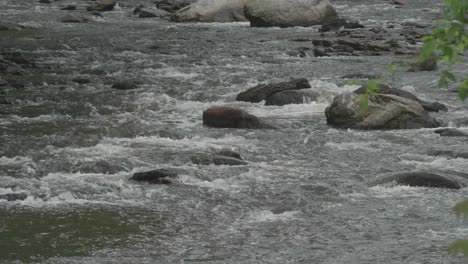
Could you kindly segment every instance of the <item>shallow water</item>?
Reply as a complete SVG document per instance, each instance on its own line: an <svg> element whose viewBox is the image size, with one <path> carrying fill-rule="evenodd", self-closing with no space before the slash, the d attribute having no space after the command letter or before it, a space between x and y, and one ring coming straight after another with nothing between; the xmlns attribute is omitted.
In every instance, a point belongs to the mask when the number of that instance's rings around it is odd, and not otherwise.
<svg viewBox="0 0 468 264"><path fill-rule="evenodd" d="M25 37L0 38L0 46L5 50L19 50L35 59L39 67L26 77L26 88L6 91L14 100L13 105L0 105L0 194L25 193L28 199L11 202L0 200L0 262L69 263L423 263L464 263L463 257L447 254L448 244L467 235L466 224L452 214L451 207L466 196L467 191L405 187L368 187L368 183L383 173L421 169L467 176L467 160L430 155L433 149L465 147L467 140L441 137L430 129L395 131L357 131L332 129L326 123L324 111L335 94L356 89L340 77L352 73L380 73L392 62L410 58L390 56L314 58L311 50L306 58L290 57L287 52L303 47L313 47L311 42L297 42L292 39L318 38L317 28L255 29L244 23L212 24L177 24L156 19L140 19L131 16L129 6L107 14L99 21L87 24L67 24L56 22L66 13L57 7L71 2L57 2L52 7L27 1L7 0L1 2L2 18L17 21L32 21L44 27ZM435 1L416 1L404 8L395 8L382 1L335 1L341 15L359 20L365 26L394 25L398 28L405 21L431 23L439 14ZM238 93L263 81L284 80L292 77L306 77L322 95L318 102L278 107L232 101ZM449 104L450 112L433 115L468 132L468 127L458 121L468 116L468 108L454 94L437 88L437 75L433 72L409 72L397 70L395 85L417 93L421 98ZM202 111L217 105L238 106L274 125L278 129L256 130L213 129L202 126ZM238 152L250 163L245 166L201 166L190 163L190 156L227 148ZM134 172L169 167L183 170L177 183L167 186L140 184L128 180ZM136 78L142 82L139 89L128 91L110 89L113 81ZM77 77L89 78L92 83L80 85L71 81ZM465 64L454 70L461 75Z"/></svg>

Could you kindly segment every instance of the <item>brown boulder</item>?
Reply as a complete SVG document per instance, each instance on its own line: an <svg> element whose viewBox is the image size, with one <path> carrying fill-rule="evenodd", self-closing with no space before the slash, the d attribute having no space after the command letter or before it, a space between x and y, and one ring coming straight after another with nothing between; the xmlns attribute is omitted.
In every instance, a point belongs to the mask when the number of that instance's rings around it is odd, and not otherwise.
<svg viewBox="0 0 468 264"><path fill-rule="evenodd" d="M258 118L242 110L230 107L213 107L203 112L203 125L210 127L223 128L260 128L261 126L260 122Z"/></svg>

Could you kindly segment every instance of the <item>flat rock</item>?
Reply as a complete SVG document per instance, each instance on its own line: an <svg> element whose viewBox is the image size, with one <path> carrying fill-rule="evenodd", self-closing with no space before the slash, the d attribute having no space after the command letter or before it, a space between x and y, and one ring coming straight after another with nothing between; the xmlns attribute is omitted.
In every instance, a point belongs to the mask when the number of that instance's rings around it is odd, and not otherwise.
<svg viewBox="0 0 468 264"><path fill-rule="evenodd" d="M157 169L155 170L154 170L143 172L134 173L130 180L148 182L148 183L157 184L167 184L172 183L174 178L176 178L178 174L175 170L167 169Z"/></svg>
<svg viewBox="0 0 468 264"><path fill-rule="evenodd" d="M136 89L138 88L138 84L136 82L132 81L121 81L114 83L111 87L111 88L119 90L127 90Z"/></svg>
<svg viewBox="0 0 468 264"><path fill-rule="evenodd" d="M436 133L440 135L440 136L449 137L468 137L468 133L466 133L458 129L454 128L443 128L433 131Z"/></svg>
<svg viewBox="0 0 468 264"><path fill-rule="evenodd" d="M370 183L371 186L381 185L392 184L416 187L442 188L453 189L460 189L466 187L466 181L459 177L451 175L442 175L429 172L403 172L384 176L377 180Z"/></svg>
<svg viewBox="0 0 468 264"><path fill-rule="evenodd" d="M23 193L9 193L7 194L0 194L0 200L14 201L21 200L25 200L27 198L27 194Z"/></svg>
<svg viewBox="0 0 468 264"><path fill-rule="evenodd" d="M311 88L310 84L307 79L303 78L295 79L289 81L277 83L264 84L260 84L256 86L238 94L235 100L238 101L242 101L256 103L266 99L269 96L273 94L281 91L292 90L297 90Z"/></svg>

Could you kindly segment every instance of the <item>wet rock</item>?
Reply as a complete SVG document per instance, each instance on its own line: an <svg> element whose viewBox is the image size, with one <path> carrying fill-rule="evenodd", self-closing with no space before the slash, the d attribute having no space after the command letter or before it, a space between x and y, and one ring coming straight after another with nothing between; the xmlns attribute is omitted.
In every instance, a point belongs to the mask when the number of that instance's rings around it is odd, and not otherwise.
<svg viewBox="0 0 468 264"><path fill-rule="evenodd" d="M437 69L437 61L435 56L431 56L425 60L421 62L417 62L412 64L410 69L408 70L411 71L433 71Z"/></svg>
<svg viewBox="0 0 468 264"><path fill-rule="evenodd" d="M119 90L127 90L136 89L138 88L138 84L136 82L132 81L119 81L121 82L117 82L112 85L111 88Z"/></svg>
<svg viewBox="0 0 468 264"><path fill-rule="evenodd" d="M22 29L20 25L16 23L7 21L0 21L0 30L20 30Z"/></svg>
<svg viewBox="0 0 468 264"><path fill-rule="evenodd" d="M238 101L242 101L256 103L266 99L269 96L277 92L289 90L297 90L311 88L310 84L307 79L303 78L295 79L290 81L277 83L264 84L260 84L256 86L238 94L235 100Z"/></svg>
<svg viewBox="0 0 468 264"><path fill-rule="evenodd" d="M4 80L1 78L0 79L0 87L3 87L8 85L8 82Z"/></svg>
<svg viewBox="0 0 468 264"><path fill-rule="evenodd" d="M390 4L397 5L406 5L408 4L408 0L394 0L390 2L392 3Z"/></svg>
<svg viewBox="0 0 468 264"><path fill-rule="evenodd" d="M27 198L27 194L23 193L9 193L7 194L0 194L0 200L15 201L21 200L25 200Z"/></svg>
<svg viewBox="0 0 468 264"><path fill-rule="evenodd" d="M174 178L176 178L178 174L175 170L167 169L157 169L155 170L154 170L143 172L134 173L130 180L148 182L148 183L157 184L169 184L173 182Z"/></svg>
<svg viewBox="0 0 468 264"><path fill-rule="evenodd" d="M77 7L74 5L70 5L66 6L60 9L63 10L70 10L68 11L76 10Z"/></svg>
<svg viewBox="0 0 468 264"><path fill-rule="evenodd" d="M327 23L334 21L338 18L337 14L331 3L327 0L285 0L281 1L273 0L249 0L245 6L245 14L249 21L252 27L286 27L303 26L305 27Z"/></svg>
<svg viewBox="0 0 468 264"><path fill-rule="evenodd" d="M442 128L434 131L434 133L436 133L440 135L440 136L449 137L468 137L468 133L466 133L458 129L452 128Z"/></svg>
<svg viewBox="0 0 468 264"><path fill-rule="evenodd" d="M201 165L225 165L232 166L247 165L248 163L241 159L241 158L239 154L234 152L232 153L224 153L228 155L224 155L220 152L217 154L200 154L192 156L190 159L194 164ZM228 156L234 153L236 155L232 156Z"/></svg>
<svg viewBox="0 0 468 264"><path fill-rule="evenodd" d="M289 56L294 57L298 57L303 58L307 57L307 55L304 50L293 50L295 51L290 51L286 53Z"/></svg>
<svg viewBox="0 0 468 264"><path fill-rule="evenodd" d="M390 87L388 84L380 83L379 82L378 87L379 88L377 92L381 94L392 94L401 97L407 98L416 101L421 104L422 107L427 111L437 112L440 111L448 111L448 109L445 105L438 102L427 102L420 99L418 97L411 93L403 90L397 89ZM363 86L353 92L357 94L362 94L366 93L366 88L367 87Z"/></svg>
<svg viewBox="0 0 468 264"><path fill-rule="evenodd" d="M314 56L317 57L330 57L331 55L323 50L321 49L316 48L315 50L314 48Z"/></svg>
<svg viewBox="0 0 468 264"><path fill-rule="evenodd" d="M95 3L94 5L86 7L87 11L96 11L100 12L111 11L113 10L116 4L116 2L111 0L103 0L103 1Z"/></svg>
<svg viewBox="0 0 468 264"><path fill-rule="evenodd" d="M81 16L72 14L68 14L61 18L61 22L68 23L84 23L88 22L92 20L92 18L88 16Z"/></svg>
<svg viewBox="0 0 468 264"><path fill-rule="evenodd" d="M39 0L39 3L42 3L49 4L53 2L50 0Z"/></svg>
<svg viewBox="0 0 468 264"><path fill-rule="evenodd" d="M224 149L219 151L215 154L219 155L229 157L235 158L241 160L243 160L238 152L233 151L226 149Z"/></svg>
<svg viewBox="0 0 468 264"><path fill-rule="evenodd" d="M247 20L244 14L243 8L245 4L249 0L200 0L196 2L177 11L171 18L173 21L180 22L230 22L247 21Z"/></svg>
<svg viewBox="0 0 468 264"><path fill-rule="evenodd" d="M86 84L91 83L91 80L86 78L75 78L71 80L74 82L80 84Z"/></svg>
<svg viewBox="0 0 468 264"><path fill-rule="evenodd" d="M228 107L213 107L203 112L203 125L205 126L219 128L246 128L250 129L255 128L261 128L262 126L258 118L242 110L234 108Z"/></svg>
<svg viewBox="0 0 468 264"><path fill-rule="evenodd" d="M300 104L309 103L316 100L321 95L317 91L307 90L289 90L285 91L281 91L268 96L266 99L265 105L276 106L281 106L289 104Z"/></svg>
<svg viewBox="0 0 468 264"><path fill-rule="evenodd" d="M363 25L357 22L353 21L347 21L343 19L338 18L338 19L330 21L324 24L322 24L321 29L320 27L319 32L323 32L334 31L338 30L342 28L347 29L356 29L365 28Z"/></svg>
<svg viewBox="0 0 468 264"><path fill-rule="evenodd" d="M333 44L333 42L329 40L321 39L316 39L312 40L312 42L314 46L318 46L331 47Z"/></svg>
<svg viewBox="0 0 468 264"><path fill-rule="evenodd" d="M156 2L156 7L159 9L166 11L170 13L174 13L175 12L182 8L183 8L197 1L198 0L161 0Z"/></svg>
<svg viewBox="0 0 468 264"><path fill-rule="evenodd" d="M145 18L162 17L169 17L171 14L168 12L163 10L159 10L159 9L157 10L149 11L145 10L141 10L140 14L139 12L139 17L141 18Z"/></svg>
<svg viewBox="0 0 468 264"><path fill-rule="evenodd" d="M432 150L427 154L434 156L443 156L452 158L456 159L459 158L468 159L468 149L466 148L455 148L451 149L440 149Z"/></svg>
<svg viewBox="0 0 468 264"><path fill-rule="evenodd" d="M225 165L232 166L247 165L247 162L244 161L236 158L224 156L222 155L215 155L213 158L213 164L216 165Z"/></svg>
<svg viewBox="0 0 468 264"><path fill-rule="evenodd" d="M118 165L112 164L109 162L105 160L98 160L98 161L90 163L89 162L80 164L80 163L77 164L75 169L73 171L74 173L78 172L87 173L111 174L116 174L123 171L127 171L125 167Z"/></svg>
<svg viewBox="0 0 468 264"><path fill-rule="evenodd" d="M373 186L394 183L400 185L418 187L440 188L455 189L460 189L466 187L466 184L464 180L458 177L449 175L441 175L433 173L427 172L402 172L404 173L399 173L385 176L375 181L369 185Z"/></svg>
<svg viewBox="0 0 468 264"><path fill-rule="evenodd" d="M412 100L391 94L383 94L369 95L368 100L368 105L367 109L361 109L360 96L355 93L344 93L335 97L331 105L327 108L325 112L328 124L335 127L340 128L369 129L405 129L432 128L440 126L439 122L430 116L417 101Z"/></svg>

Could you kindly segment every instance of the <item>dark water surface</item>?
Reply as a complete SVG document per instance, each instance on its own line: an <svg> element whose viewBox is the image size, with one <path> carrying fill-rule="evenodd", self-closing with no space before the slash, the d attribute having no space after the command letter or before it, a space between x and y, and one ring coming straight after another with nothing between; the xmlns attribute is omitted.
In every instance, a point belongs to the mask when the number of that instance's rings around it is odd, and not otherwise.
<svg viewBox="0 0 468 264"><path fill-rule="evenodd" d="M405 187L368 187L368 183L383 173L421 169L461 175L468 173L468 162L464 159L429 155L433 149L466 148L467 141L460 138L443 138L429 129L397 131L357 131L332 129L326 124L324 110L334 95L356 89L340 76L356 73L381 73L390 63L410 58L384 56L315 58L310 49L305 58L291 57L288 53L304 47L313 49L312 41L300 42L291 40L318 38L317 28L255 29L244 23L212 24L178 24L156 19L140 19L130 15L132 2L116 11L106 13L96 22L84 24L66 24L57 21L68 12L58 8L73 1L60 1L48 6L24 0L4 0L0 2L1 19L26 22L43 27L14 36L0 35L0 47L5 51L20 51L36 60L38 67L22 78L26 88L6 90L14 104L0 106L0 194L19 193L28 195L24 201L0 201L0 263L328 263L465 263L463 257L448 254L448 244L468 235L467 225L452 214L451 207L466 196L468 191ZM439 16L438 0L419 0L400 8L375 1L334 1L340 14L359 21L367 27L393 25L398 29L404 22L431 23ZM238 93L263 81L284 80L292 77L304 77L323 95L318 102L278 107L233 101ZM449 105L449 112L433 115L467 132L468 107L452 93L437 88L437 73L397 70L395 84L417 94L423 99L440 101ZM201 113L210 106L227 105L243 108L275 125L279 129L257 130L212 129L202 126ZM250 163L245 166L201 166L190 163L190 156L227 148L237 151ZM134 172L167 167L184 170L177 183L164 186L134 183L128 180ZM109 88L116 80L136 79L142 83L137 90L122 91ZM91 83L81 85L70 81L77 77L90 79ZM465 64L454 70L460 75L467 69Z"/></svg>

